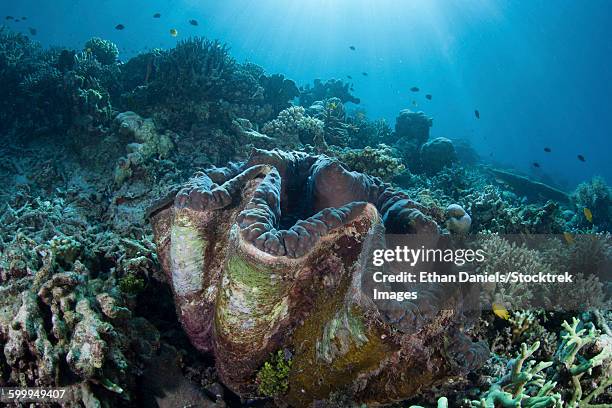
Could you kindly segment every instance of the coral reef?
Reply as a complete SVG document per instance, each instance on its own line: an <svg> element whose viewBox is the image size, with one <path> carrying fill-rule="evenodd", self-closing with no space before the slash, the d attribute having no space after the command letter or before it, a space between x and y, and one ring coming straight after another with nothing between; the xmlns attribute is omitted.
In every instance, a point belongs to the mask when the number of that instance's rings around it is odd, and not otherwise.
<svg viewBox="0 0 612 408"><path fill-rule="evenodd" d="M557 360L564 366L571 378L572 389L571 396L568 401L568 407L594 407L598 406L595 402L612 384L612 339L603 340L600 336L600 332L591 324L587 327L579 328L580 321L574 317L571 324L563 321L565 332L561 337L562 342L556 354ZM582 377L586 374L591 374L594 368L604 365L604 372L599 384L588 384L592 390L588 395L583 395ZM601 341L596 354L589 358L579 355L583 348L598 341Z"/></svg>
<svg viewBox="0 0 612 408"><path fill-rule="evenodd" d="M319 79L315 79L313 85L308 84L300 89L300 93L299 97L300 105L307 107L311 106L314 102L332 98L338 98L342 104L349 102L356 104L360 104L360 100L351 94L352 88L350 85L340 80L332 79L324 82Z"/></svg>
<svg viewBox="0 0 612 408"><path fill-rule="evenodd" d="M262 129L263 133L277 140L277 146L283 146L291 148L295 148L302 144L310 144L322 149L326 149L326 145L324 123L318 119L307 115L305 109L300 106L294 106L281 111L277 118L265 124Z"/></svg>
<svg viewBox="0 0 612 408"><path fill-rule="evenodd" d="M374 148L367 146L362 149L345 149L333 150L330 152L342 162L351 170L371 175L380 178L385 181L389 182L396 176L402 173L405 169L405 167L398 158L394 157L391 149L385 145L379 145Z"/></svg>
<svg viewBox="0 0 612 408"><path fill-rule="evenodd" d="M418 307L399 311L383 304L375 306L363 292L358 259L371 236L368 232L385 227L396 233L430 234L438 231L437 223L426 215L427 209L378 179L349 171L329 158L277 151L255 151L244 164L234 169L215 169L192 179L175 197L152 209L150 213L161 263L173 288L178 315L193 344L201 351L214 353L217 369L224 383L242 396L257 396L256 373L272 353L285 348L292 349L292 361L288 379L288 389L282 400L301 406L314 400L327 398L336 387L354 388L356 400L386 402L413 395L421 386L461 373L455 359L462 360L463 370L478 366L487 352L483 344L470 342L457 328L455 318L443 313L419 311ZM431 359L438 361L437 369L403 382L396 381ZM436 355L437 342L442 349L456 345L451 356ZM390 390L381 384L395 381L397 388ZM417 303L423 305L430 301L424 295ZM428 343L426 348L414 348L415 343ZM434 296L436 287L427 292Z"/></svg>
<svg viewBox="0 0 612 408"><path fill-rule="evenodd" d="M308 108L308 113L322 121L325 139L330 144L340 146L346 146L348 142L348 125L346 122L346 113L343 104L339 98L331 98L316 102Z"/></svg>
<svg viewBox="0 0 612 408"><path fill-rule="evenodd" d="M445 167L452 165L457 159L455 150L452 141L446 138L438 137L423 144L420 149L420 158L422 170L427 174L433 174L437 173Z"/></svg>
<svg viewBox="0 0 612 408"><path fill-rule="evenodd" d="M456 204L450 204L446 209L447 220L446 223L447 228L452 232L465 234L465 233L469 232L471 225L471 217L465 211L462 207Z"/></svg>
<svg viewBox="0 0 612 408"><path fill-rule="evenodd" d="M491 168L490 171L498 178L509 184L517 194L525 196L531 200L536 201L549 199L564 203L569 202L569 196L564 192L540 182L531 180L529 178L504 170Z"/></svg>
<svg viewBox="0 0 612 408"><path fill-rule="evenodd" d="M593 217L592 224L599 226L602 230L609 231L612 226L610 220L612 216L612 191L602 178L596 177L589 182L581 183L576 189L571 197L572 201L576 207L576 211L578 215L577 224L582 227L589 227L591 223L582 215L584 207L592 211Z"/></svg>
<svg viewBox="0 0 612 408"><path fill-rule="evenodd" d="M26 36L0 27L0 283L0 383L1 387L62 386L69 390L65 406L269 406L359 407L368 405L464 407L547 406L603 407L612 405L609 267L612 261L610 189L601 177L582 184L571 194L504 169L486 169L465 140L428 137L433 120L424 112L400 111L393 130L385 120L371 120L357 104L352 85L339 80L317 81L300 89L291 79L233 59L224 43L197 37L181 40L171 50L151 49L119 63L117 46L105 39L93 38L80 47L44 49ZM448 240L484 246L490 258L479 271L569 272L577 278L570 288L552 285L483 285L480 299L433 283L422 288L422 299L395 304L370 300L365 254L383 238L390 244L392 234L421 239L429 236L440 246ZM474 303L456 308L457 298ZM490 310L494 301L508 311ZM583 209L592 211L592 223Z"/></svg>
<svg viewBox="0 0 612 408"><path fill-rule="evenodd" d="M84 50L89 53L93 54L97 61L104 65L109 65L115 63L119 54L119 50L115 44L107 40L104 40L98 37L93 37L85 43Z"/></svg>

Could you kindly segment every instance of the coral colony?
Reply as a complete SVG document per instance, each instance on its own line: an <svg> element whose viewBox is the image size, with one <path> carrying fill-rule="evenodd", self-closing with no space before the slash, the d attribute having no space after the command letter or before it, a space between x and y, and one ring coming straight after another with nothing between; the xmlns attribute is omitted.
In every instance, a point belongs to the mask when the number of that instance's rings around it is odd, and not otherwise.
<svg viewBox="0 0 612 408"><path fill-rule="evenodd" d="M153 49L121 63L118 48L108 40L92 37L81 49L43 48L23 35L0 28L0 130L3 140L0 150L0 387L61 387L65 406L108 407L168 406L353 407L372 406L477 407L612 407L612 343L609 281L595 272L610 266L612 192L601 178L584 183L571 193L515 173L482 165L473 149L464 142L429 135L434 120L424 112L402 109L393 125L367 118L347 82L322 79L301 87L288 78L233 59L224 44L202 38L184 39L168 50ZM418 238L406 253L378 247L385 236ZM413 276L404 268L428 263L444 263L444 268ZM463 276L482 290L474 295L451 278ZM547 234L547 242L534 248L525 237ZM476 263L475 275L492 277L480 281L461 268Z"/></svg>

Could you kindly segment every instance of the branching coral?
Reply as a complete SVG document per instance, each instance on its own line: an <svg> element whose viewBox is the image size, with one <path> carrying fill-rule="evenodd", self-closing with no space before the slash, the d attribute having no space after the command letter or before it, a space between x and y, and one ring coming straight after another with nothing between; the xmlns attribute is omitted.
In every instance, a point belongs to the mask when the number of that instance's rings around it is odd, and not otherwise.
<svg viewBox="0 0 612 408"><path fill-rule="evenodd" d="M323 122L313 117L306 115L305 109L300 106L293 106L282 111L277 118L265 124L262 129L263 133L278 140L281 146L294 147L299 146L301 143L314 145L322 150L326 150L325 132Z"/></svg>
<svg viewBox="0 0 612 408"><path fill-rule="evenodd" d="M603 178L599 177L595 177L589 182L581 183L572 195L572 199L579 215L577 224L583 227L591 225L587 219L582 216L584 208L588 208L593 214L593 224L600 226L603 229L609 231L611 227L612 207L612 189L608 186Z"/></svg>
<svg viewBox="0 0 612 408"><path fill-rule="evenodd" d="M346 146L348 142L348 129L349 125L346 122L346 114L344 106L339 98L331 98L320 101L318 101L308 108L308 113L312 115L323 122L324 133L326 142L332 145L342 146Z"/></svg>
<svg viewBox="0 0 612 408"><path fill-rule="evenodd" d="M373 121L368 120L367 116L363 110L358 110L347 116L346 121L348 125L349 141L349 145L353 148L364 148L367 146L376 146L380 144L391 144L393 141L391 137L392 132L391 128L385 119L381 119Z"/></svg>
<svg viewBox="0 0 612 408"><path fill-rule="evenodd" d="M479 273L493 274L498 273L504 274L517 271L528 274L548 273L551 269L550 265L544 263L538 251L528 248L524 245L509 241L497 235L487 235L480 238L480 247L486 252L486 261L478 266ZM497 283L488 288L489 301L510 305L514 308L521 309L534 304L534 294L543 289L542 285L534 284L527 285L520 283Z"/></svg>
<svg viewBox="0 0 612 408"><path fill-rule="evenodd" d="M102 39L98 37L93 37L85 43L84 48L85 51L93 54L93 55L101 64L105 65L109 65L115 63L119 54L119 51L116 45L110 41Z"/></svg>
<svg viewBox="0 0 612 408"><path fill-rule="evenodd" d="M338 98L343 103L349 102L359 104L360 100L351 94L351 85L340 80L332 79L324 82L319 79L315 79L313 85L308 84L301 88L300 99L300 106L308 107L317 101L332 98Z"/></svg>
<svg viewBox="0 0 612 408"><path fill-rule="evenodd" d="M283 110L289 107L289 102L298 96L299 96L300 92L294 81L287 79L281 74L276 74L268 76L262 73L262 74L259 78L259 82L264 90L264 97L263 104L271 104L273 114L277 115Z"/></svg>
<svg viewBox="0 0 612 408"><path fill-rule="evenodd" d="M380 145L374 148L368 146L362 149L350 149L334 150L331 152L351 170L364 173L381 178L386 181L391 181L394 177L403 172L405 168L400 159L394 157L391 149L385 145Z"/></svg>
<svg viewBox="0 0 612 408"><path fill-rule="evenodd" d="M605 361L612 359L612 344L608 341L598 353L588 359L579 353L598 340L600 333L591 323L580 328L581 323L578 319L573 318L572 323L563 322L563 327L565 331L561 336L562 342L556 354L556 358L565 368L570 376L573 390L568 405L570 407L579 407L584 408L605 406L596 403L598 397L602 396L608 388L612 386L612 365L607 364L597 386L587 395L583 397L583 387L581 380L585 373L591 373L593 369L603 365Z"/></svg>
<svg viewBox="0 0 612 408"><path fill-rule="evenodd" d="M544 370L551 366L552 362L537 362L529 359L539 347L539 341L529 346L523 342L519 355L509 363L510 372L490 387L480 400L472 401L472 408L489 408L502 407L506 408L523 407L541 408L550 407L562 407L561 394L553 392L556 385L555 382L546 381Z"/></svg>

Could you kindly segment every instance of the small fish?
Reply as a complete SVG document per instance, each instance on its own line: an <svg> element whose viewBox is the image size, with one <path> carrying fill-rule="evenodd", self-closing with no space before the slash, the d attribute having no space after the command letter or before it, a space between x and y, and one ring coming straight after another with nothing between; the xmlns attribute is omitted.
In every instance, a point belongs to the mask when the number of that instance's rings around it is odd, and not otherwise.
<svg viewBox="0 0 612 408"><path fill-rule="evenodd" d="M122 30L126 27L122 24L119 24L115 26L115 29L118 30Z"/></svg>
<svg viewBox="0 0 612 408"><path fill-rule="evenodd" d="M578 156L577 154L577 158L581 161L584 162L586 161L584 156L579 154Z"/></svg>
<svg viewBox="0 0 612 408"><path fill-rule="evenodd" d="M29 28L29 30L30 34L34 36L37 35L37 30L34 28Z"/></svg>
<svg viewBox="0 0 612 408"><path fill-rule="evenodd" d="M593 223L593 215L590 209L586 207L583 208L583 212L584 214L586 219L591 223Z"/></svg>
<svg viewBox="0 0 612 408"><path fill-rule="evenodd" d="M347 78L352 80L353 79L351 75L347 75Z"/></svg>
<svg viewBox="0 0 612 408"><path fill-rule="evenodd" d="M356 49L356 48L357 47L353 46L348 47L353 51L357 50Z"/></svg>
<svg viewBox="0 0 612 408"><path fill-rule="evenodd" d="M419 92L420 90L419 88L415 86L415 87L410 88L410 91L413 92Z"/></svg>
<svg viewBox="0 0 612 408"><path fill-rule="evenodd" d="M564 238L567 243L570 244L570 245L575 243L575 240L572 234L571 233L566 231L566 232L563 233Z"/></svg>
<svg viewBox="0 0 612 408"><path fill-rule="evenodd" d="M418 107L418 104L416 100L412 100L412 104L414 107Z"/></svg>
<svg viewBox="0 0 612 408"><path fill-rule="evenodd" d="M540 168L541 167L539 163L537 162L533 162L533 166L537 168Z"/></svg>
<svg viewBox="0 0 612 408"><path fill-rule="evenodd" d="M480 114L479 110L476 109L474 112L476 118L479 119L480 119Z"/></svg>
<svg viewBox="0 0 612 408"><path fill-rule="evenodd" d="M13 20L16 22L20 22L22 20L18 19Z"/></svg>
<svg viewBox="0 0 612 408"><path fill-rule="evenodd" d="M493 303L492 306L492 310L494 314L498 317L502 319L507 320L509 319L510 315L509 311L501 304L499 303Z"/></svg>
<svg viewBox="0 0 612 408"><path fill-rule="evenodd" d="M171 30L170 28L170 32L169 30L171 36L174 37L176 37L178 35L178 31L176 29L172 28Z"/></svg>
<svg viewBox="0 0 612 408"><path fill-rule="evenodd" d="M363 77L364 76L368 76L368 73L366 72L362 72Z"/></svg>
<svg viewBox="0 0 612 408"><path fill-rule="evenodd" d="M432 95L430 94L426 94L425 97L426 99L431 100L432 100Z"/></svg>
<svg viewBox="0 0 612 408"><path fill-rule="evenodd" d="M544 150L545 152L550 153L551 151L551 149L549 147L545 147Z"/></svg>
<svg viewBox="0 0 612 408"><path fill-rule="evenodd" d="M27 20L27 17L21 17L22 22L23 21Z"/></svg>
<svg viewBox="0 0 612 408"><path fill-rule="evenodd" d="M193 19L191 19L190 21L189 19L189 24L193 25L194 26L198 26L199 24L197 20Z"/></svg>
<svg viewBox="0 0 612 408"><path fill-rule="evenodd" d="M8 15L4 18L7 20L14 20L14 17L9 15Z"/></svg>
<svg viewBox="0 0 612 408"><path fill-rule="evenodd" d="M153 18L159 18L161 17L161 13L155 13L153 16Z"/></svg>

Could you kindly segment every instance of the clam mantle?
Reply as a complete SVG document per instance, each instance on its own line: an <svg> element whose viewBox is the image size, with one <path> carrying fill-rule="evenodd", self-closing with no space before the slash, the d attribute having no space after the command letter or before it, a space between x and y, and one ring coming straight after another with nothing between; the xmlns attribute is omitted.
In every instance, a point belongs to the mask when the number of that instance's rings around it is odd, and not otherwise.
<svg viewBox="0 0 612 408"><path fill-rule="evenodd" d="M271 354L281 349L291 351L292 361L287 394L278 397L293 406L309 406L313 401L326 399L334 390L349 390L362 403L382 403L404 399L482 364L489 352L485 344L472 342L460 330L466 319L460 311L427 307L436 300L435 284L416 301L390 304L373 302L363 276L369 272L365 260L370 249L385 231L397 234L438 234L436 212L410 200L406 193L370 176L346 170L340 163L325 156L313 156L304 153L254 150L246 162L197 174L174 195L161 201L149 212L160 261L173 290L178 316L193 345L202 352L213 354L220 377L227 386L244 398L257 397L256 373Z"/></svg>

